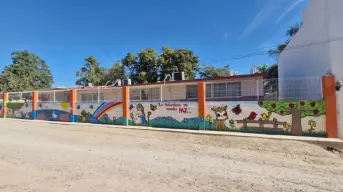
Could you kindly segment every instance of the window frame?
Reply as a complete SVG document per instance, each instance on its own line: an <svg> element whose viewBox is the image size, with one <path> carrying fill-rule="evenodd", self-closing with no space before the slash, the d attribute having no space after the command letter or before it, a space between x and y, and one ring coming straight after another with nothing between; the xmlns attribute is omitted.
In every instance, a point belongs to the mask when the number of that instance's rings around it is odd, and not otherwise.
<svg viewBox="0 0 343 192"><path fill-rule="evenodd" d="M198 99L198 85L196 84L189 84L191 85L186 85L186 99L190 99L195 100L193 99ZM190 94L190 90L193 90L194 88L195 93ZM191 88L193 89L190 89Z"/></svg>
<svg viewBox="0 0 343 192"><path fill-rule="evenodd" d="M134 88L130 89L130 101L160 101L161 99L161 88L159 87L153 87L149 88ZM139 97L138 95L139 93ZM135 92L137 93L134 93Z"/></svg>
<svg viewBox="0 0 343 192"><path fill-rule="evenodd" d="M101 93L95 92L97 93L91 92L93 93L81 93L81 101L84 102L103 102L104 100L104 93ZM86 96L84 97L89 97L91 94L91 99L86 98L88 99L85 99L82 97ZM99 95L100 94L100 97Z"/></svg>
<svg viewBox="0 0 343 192"><path fill-rule="evenodd" d="M206 86L206 98L209 99L214 99L231 98L238 98L242 96L241 82L222 82L218 83L207 83ZM214 89L215 89L215 85L219 85L221 84L225 84L225 96L215 96ZM238 85L238 94L228 94L230 93L229 88L230 85ZM223 89L218 89L221 90Z"/></svg>

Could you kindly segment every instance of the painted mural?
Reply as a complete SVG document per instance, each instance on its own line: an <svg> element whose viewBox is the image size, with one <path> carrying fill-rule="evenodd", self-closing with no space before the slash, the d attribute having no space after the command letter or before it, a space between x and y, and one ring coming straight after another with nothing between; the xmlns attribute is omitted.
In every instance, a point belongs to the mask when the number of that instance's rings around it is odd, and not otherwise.
<svg viewBox="0 0 343 192"><path fill-rule="evenodd" d="M167 128L190 129L199 129L199 123L205 119L198 117L198 102L130 102L129 106L130 114L129 125L137 125L157 127Z"/></svg>
<svg viewBox="0 0 343 192"><path fill-rule="evenodd" d="M37 103L36 111L34 112L37 120L57 121L66 122L72 122L75 117L70 113L71 109L69 102L41 102Z"/></svg>
<svg viewBox="0 0 343 192"><path fill-rule="evenodd" d="M76 103L76 117L75 121L77 122L88 123L103 124L122 125L124 120L123 115L122 102L111 102L93 103L79 102L81 103Z"/></svg>
<svg viewBox="0 0 343 192"><path fill-rule="evenodd" d="M32 110L32 102L28 101L24 102L10 102L6 103L7 109L7 118L11 118L26 119L33 119ZM2 105L1 108L3 108Z"/></svg>
<svg viewBox="0 0 343 192"><path fill-rule="evenodd" d="M325 127L325 101L246 101L248 102L240 101L234 101L222 102L216 101L218 102L207 102L207 107L206 126L206 130L228 131L276 134L292 135L315 136L324 137L326 136Z"/></svg>

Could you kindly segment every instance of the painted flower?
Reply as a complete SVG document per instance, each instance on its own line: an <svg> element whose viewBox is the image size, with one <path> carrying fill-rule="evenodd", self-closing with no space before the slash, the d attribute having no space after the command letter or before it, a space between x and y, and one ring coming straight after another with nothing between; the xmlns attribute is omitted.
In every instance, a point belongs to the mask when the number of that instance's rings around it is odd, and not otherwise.
<svg viewBox="0 0 343 192"><path fill-rule="evenodd" d="M194 119L192 119L193 124L197 123L196 122L196 120Z"/></svg>
<svg viewBox="0 0 343 192"><path fill-rule="evenodd" d="M176 124L176 121L174 120L171 122L174 124Z"/></svg>
<svg viewBox="0 0 343 192"><path fill-rule="evenodd" d="M289 123L287 123L283 125L284 128L286 132L289 132L291 129L291 124Z"/></svg>
<svg viewBox="0 0 343 192"><path fill-rule="evenodd" d="M232 119L229 121L230 125L236 124L235 123L233 119Z"/></svg>
<svg viewBox="0 0 343 192"><path fill-rule="evenodd" d="M168 120L171 120L171 118L172 117L168 116Z"/></svg>
<svg viewBox="0 0 343 192"><path fill-rule="evenodd" d="M206 119L208 122L212 122L212 116L211 115L207 115L206 118Z"/></svg>
<svg viewBox="0 0 343 192"><path fill-rule="evenodd" d="M188 119L184 118L183 122L186 123L188 123Z"/></svg>
<svg viewBox="0 0 343 192"><path fill-rule="evenodd" d="M202 116L200 119L200 122L204 122L204 118Z"/></svg>
<svg viewBox="0 0 343 192"><path fill-rule="evenodd" d="M150 110L148 113L148 116L152 116L150 115L152 114Z"/></svg>
<svg viewBox="0 0 343 192"><path fill-rule="evenodd" d="M167 120L167 118L164 118L163 121L166 122Z"/></svg>
<svg viewBox="0 0 343 192"><path fill-rule="evenodd" d="M116 120L116 116L112 116L114 117L111 119Z"/></svg>

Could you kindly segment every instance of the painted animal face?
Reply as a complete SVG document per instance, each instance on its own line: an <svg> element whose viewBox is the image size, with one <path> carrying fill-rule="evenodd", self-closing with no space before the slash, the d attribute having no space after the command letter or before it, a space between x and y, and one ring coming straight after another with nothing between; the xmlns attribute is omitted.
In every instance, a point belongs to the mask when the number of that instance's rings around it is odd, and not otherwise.
<svg viewBox="0 0 343 192"><path fill-rule="evenodd" d="M216 119L219 120L224 120L228 118L228 115L226 111L221 111L223 112L215 112L216 114Z"/></svg>
<svg viewBox="0 0 343 192"><path fill-rule="evenodd" d="M227 110L227 106L224 106L220 107L213 107L212 110L213 111L215 112L216 118L218 120L225 120L229 118L228 115Z"/></svg>

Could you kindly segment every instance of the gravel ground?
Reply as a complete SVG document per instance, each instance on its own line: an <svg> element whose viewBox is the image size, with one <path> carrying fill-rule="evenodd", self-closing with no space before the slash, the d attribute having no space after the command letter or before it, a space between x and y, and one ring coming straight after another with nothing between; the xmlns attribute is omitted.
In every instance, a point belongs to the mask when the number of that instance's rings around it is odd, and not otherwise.
<svg viewBox="0 0 343 192"><path fill-rule="evenodd" d="M62 191L77 192L150 191L223 191L227 192L242 191L335 191L339 192L343 191L343 158L341 154L333 153L318 146L297 141L289 141L221 136L213 136L111 128L14 121L0 120L0 192L18 192L22 191L47 192Z"/></svg>

